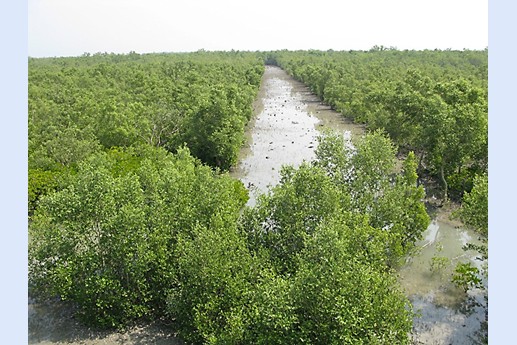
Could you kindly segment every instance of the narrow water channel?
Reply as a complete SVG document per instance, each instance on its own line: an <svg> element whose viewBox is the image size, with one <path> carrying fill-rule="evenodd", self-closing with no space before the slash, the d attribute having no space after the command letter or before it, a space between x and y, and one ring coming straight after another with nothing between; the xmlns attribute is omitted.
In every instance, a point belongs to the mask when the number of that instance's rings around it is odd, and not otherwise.
<svg viewBox="0 0 517 345"><path fill-rule="evenodd" d="M278 182L282 165L299 165L304 160L314 159L314 150L317 145L316 137L327 127L343 132L346 136L355 137L364 133L363 128L346 120L340 115L321 103L303 84L294 80L278 67L267 66L256 105L255 119L249 124L247 145L241 151L238 165L232 169L231 175L241 180L251 191L249 205L254 205L257 193L263 193ZM470 231L439 220L434 219L418 245L419 253L411 258L399 272L401 284L420 316L414 319L414 344L455 345L476 344L480 323L485 317L484 301L481 291L474 291L467 296L449 282L450 269L432 273L430 263L433 257L446 257L451 263L470 261L479 264L473 252L465 252L460 248L467 242L475 242L476 236ZM82 325L74 318L71 310L62 303L39 304L29 301L29 344L182 344L169 329L158 324L136 326L124 333L93 331Z"/></svg>
<svg viewBox="0 0 517 345"><path fill-rule="evenodd" d="M256 196L267 191L269 187L278 183L280 170L283 164L297 166L304 160L313 160L318 136L323 128L327 127L343 132L345 136L355 137L365 133L363 128L346 120L338 113L321 103L318 99L305 85L294 80L278 67L267 66L256 106L256 119L249 124L248 137L248 144L242 149L238 165L231 171L231 175L241 180L250 190L250 206L255 204ZM472 291L467 295L450 282L453 267L456 263L470 261L476 265L480 265L475 252L466 252L461 248L468 242L476 242L476 236L472 231L458 227L452 223L434 218L424 234L424 238L417 244L419 250L399 272L400 282L418 315L414 320L414 344L453 345L476 344L480 334L480 324L485 318L485 302L481 291ZM432 258L440 258L449 265L439 270L431 270Z"/></svg>
<svg viewBox="0 0 517 345"><path fill-rule="evenodd" d="M259 95L255 107L256 117L250 122L247 134L248 141L245 147L241 150L237 166L232 169L231 175L241 180L250 190L250 206L254 204L256 195L267 191L269 186L273 186L279 182L280 176L280 170L283 165L299 166L304 160L309 161L316 157L314 151L317 144L317 137L325 127L342 132L348 137L360 135L364 133L363 127L353 123L320 102L318 98L303 84L295 80L280 68L272 66L266 66Z"/></svg>

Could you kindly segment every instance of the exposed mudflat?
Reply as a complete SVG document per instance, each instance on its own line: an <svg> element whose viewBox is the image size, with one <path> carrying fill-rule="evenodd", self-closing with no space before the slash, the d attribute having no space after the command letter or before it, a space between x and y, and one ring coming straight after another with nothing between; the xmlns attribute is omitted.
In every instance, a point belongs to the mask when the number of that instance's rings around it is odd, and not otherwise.
<svg viewBox="0 0 517 345"><path fill-rule="evenodd" d="M74 317L73 309L66 303L57 301L53 302L37 303L29 300L28 317L28 344L50 345L55 344L70 344L93 345L99 344L108 345L117 345L121 344L138 345L150 344L151 345L174 345L184 344L175 335L167 325L158 322L152 323L141 323L121 332L113 331L104 331L92 329L84 325Z"/></svg>
<svg viewBox="0 0 517 345"><path fill-rule="evenodd" d="M231 170L231 175L241 180L251 192L249 205L254 205L256 194L266 192L269 186L277 184L280 179L280 172L282 165L288 165L299 166L304 160L309 161L315 157L314 151L317 145L317 137L325 127L345 133L348 137L361 134L365 131L362 126L353 123L325 105L303 84L296 81L280 68L267 65L258 99L256 105L256 115L248 127L248 141L246 145L241 151L238 165Z"/></svg>

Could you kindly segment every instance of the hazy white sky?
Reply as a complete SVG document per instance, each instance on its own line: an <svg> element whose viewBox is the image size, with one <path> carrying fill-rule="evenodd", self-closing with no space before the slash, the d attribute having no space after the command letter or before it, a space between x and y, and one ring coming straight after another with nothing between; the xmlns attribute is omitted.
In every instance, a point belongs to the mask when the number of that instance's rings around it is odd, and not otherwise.
<svg viewBox="0 0 517 345"><path fill-rule="evenodd" d="M208 50L223 50L332 49L337 50L368 49L375 45L394 46L400 49L483 49L488 46L488 0L343 0L293 1L271 0L253 1L235 0L28 0L28 29L29 56L35 57L52 56L75 56L85 53L105 52L126 53L133 50L139 53Z"/></svg>

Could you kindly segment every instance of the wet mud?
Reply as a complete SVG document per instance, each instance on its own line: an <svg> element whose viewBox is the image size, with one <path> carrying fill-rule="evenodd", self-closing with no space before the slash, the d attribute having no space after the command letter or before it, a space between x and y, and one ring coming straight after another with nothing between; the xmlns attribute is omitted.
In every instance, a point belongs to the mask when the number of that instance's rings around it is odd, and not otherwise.
<svg viewBox="0 0 517 345"><path fill-rule="evenodd" d="M60 301L51 301L39 303L29 299L28 312L28 344L49 345L57 344L106 345L117 345L121 344L138 345L148 344L153 345L178 345L183 344L176 336L174 332L166 324L159 322L148 323L144 322L136 324L124 331L116 331L110 330L104 331L87 327L74 316L74 308L68 304Z"/></svg>
<svg viewBox="0 0 517 345"><path fill-rule="evenodd" d="M248 126L247 137L247 142L240 153L239 162L230 172L232 176L241 180L250 191L250 206L254 205L258 194L267 192L271 186L276 185L280 179L280 172L283 165L299 166L303 161L311 161L315 156L315 149L318 143L317 138L325 128L343 132L348 138L364 133L364 128L348 120L322 103L304 84L296 81L279 68L267 65L256 105L256 115Z"/></svg>

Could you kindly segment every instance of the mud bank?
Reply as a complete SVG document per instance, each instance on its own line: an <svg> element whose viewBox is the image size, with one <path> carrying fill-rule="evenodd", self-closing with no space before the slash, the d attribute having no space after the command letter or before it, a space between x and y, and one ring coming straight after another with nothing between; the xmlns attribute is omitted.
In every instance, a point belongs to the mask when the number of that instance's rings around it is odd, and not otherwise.
<svg viewBox="0 0 517 345"><path fill-rule="evenodd" d="M49 345L55 344L108 345L117 345L121 344L136 345L146 344L161 345L179 345L184 344L176 336L167 325L161 322L144 323L144 322L134 325L126 330L118 332L113 330L105 331L93 329L86 326L78 320L74 315L74 309L67 303L56 301L51 301L43 303L37 303L29 299L28 312L28 344Z"/></svg>

